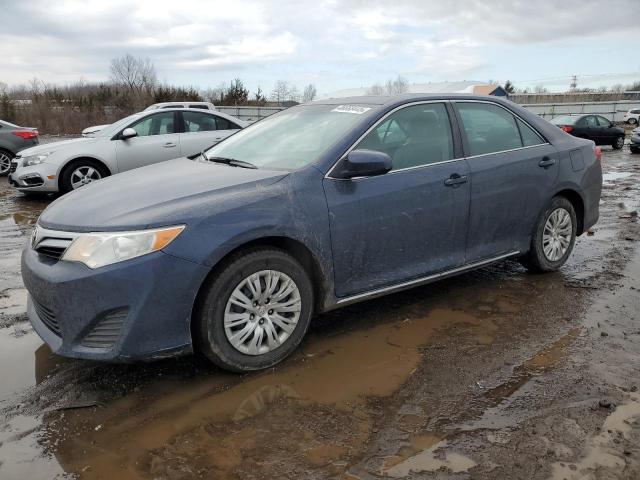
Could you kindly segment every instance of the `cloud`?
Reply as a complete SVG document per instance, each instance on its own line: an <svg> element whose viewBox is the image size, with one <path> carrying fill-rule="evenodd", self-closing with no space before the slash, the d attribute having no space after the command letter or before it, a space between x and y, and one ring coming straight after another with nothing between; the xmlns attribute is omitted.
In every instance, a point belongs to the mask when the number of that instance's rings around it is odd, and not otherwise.
<svg viewBox="0 0 640 480"><path fill-rule="evenodd" d="M300 0L141 0L58 0L0 0L4 22L0 36L0 81L12 83L24 82L35 76L54 82L107 79L110 59L127 53L152 58L161 78L182 83L206 82L210 85L230 78L239 72L250 82L267 82L281 76L293 82L320 79L333 85L357 86L361 83L370 84L396 75L415 76L415 82L485 74L499 68L492 53L510 47L515 52L533 48L549 53L561 69L564 45L604 38L609 49L626 49L632 58L632 47L626 40L637 33L637 20L640 16L640 0L607 0L606 5L600 0L449 0L445 2L438 0ZM584 65L594 65L586 53L582 59Z"/></svg>

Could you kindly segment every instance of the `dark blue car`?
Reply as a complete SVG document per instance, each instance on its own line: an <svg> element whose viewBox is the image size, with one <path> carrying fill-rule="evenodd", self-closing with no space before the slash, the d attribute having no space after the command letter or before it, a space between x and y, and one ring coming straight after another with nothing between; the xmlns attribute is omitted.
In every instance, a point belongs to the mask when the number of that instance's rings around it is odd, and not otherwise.
<svg viewBox="0 0 640 480"><path fill-rule="evenodd" d="M199 350L219 366L236 372L271 367L289 355L303 339L313 314L440 279L509 258L519 258L531 271L546 272L560 268L572 251L575 239L597 221L602 179L599 151L591 141L575 138L511 102L492 97L404 95L393 97L364 97L321 101L294 107L259 122L225 140L197 158L174 160L111 177L61 197L43 212L22 260L23 279L30 294L28 313L35 329L55 353L72 357L108 360L154 359Z"/></svg>

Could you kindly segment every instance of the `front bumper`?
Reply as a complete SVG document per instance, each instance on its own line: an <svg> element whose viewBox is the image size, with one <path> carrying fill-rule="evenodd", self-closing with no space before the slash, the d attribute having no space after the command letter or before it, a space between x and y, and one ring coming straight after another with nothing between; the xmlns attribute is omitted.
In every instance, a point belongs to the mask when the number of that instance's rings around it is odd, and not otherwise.
<svg viewBox="0 0 640 480"><path fill-rule="evenodd" d="M82 264L56 260L41 256L27 245L22 255L22 277L29 293L28 316L35 330L57 355L96 360L126 361L159 358L191 351L190 321L196 294L208 272L206 267L161 252L157 252L124 262L92 270Z"/></svg>
<svg viewBox="0 0 640 480"><path fill-rule="evenodd" d="M17 164L15 170L12 166L8 179L11 185L21 191L42 192L58 192L58 166L45 163L26 167L20 166L20 160L19 158L12 161Z"/></svg>

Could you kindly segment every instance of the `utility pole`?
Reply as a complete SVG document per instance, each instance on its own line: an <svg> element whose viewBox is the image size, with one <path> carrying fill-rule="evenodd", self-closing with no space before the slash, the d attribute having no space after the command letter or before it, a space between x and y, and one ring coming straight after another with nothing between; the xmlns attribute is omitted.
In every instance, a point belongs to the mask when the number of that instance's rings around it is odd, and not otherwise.
<svg viewBox="0 0 640 480"><path fill-rule="evenodd" d="M577 75L573 75L571 78L570 89L570 91L575 91L577 88Z"/></svg>

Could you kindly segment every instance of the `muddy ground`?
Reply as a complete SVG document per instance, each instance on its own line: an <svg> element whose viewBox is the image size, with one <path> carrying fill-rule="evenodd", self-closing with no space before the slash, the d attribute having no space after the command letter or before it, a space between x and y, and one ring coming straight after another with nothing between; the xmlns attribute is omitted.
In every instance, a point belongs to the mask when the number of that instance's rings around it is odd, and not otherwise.
<svg viewBox="0 0 640 480"><path fill-rule="evenodd" d="M600 221L590 234L579 238L570 261L559 273L531 276L517 262L507 262L445 281L339 310L316 318L302 349L282 365L263 373L240 376L223 373L194 357L132 365L107 365L55 357L32 331L24 316L26 295L19 276L19 253L48 198L27 198L10 190L0 178L0 431L0 479L85 478L89 479L292 478L325 479L424 478L453 479L640 479L640 225L636 216L640 201L640 156L605 149L603 156L605 179Z"/></svg>

